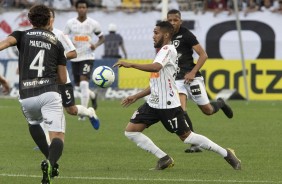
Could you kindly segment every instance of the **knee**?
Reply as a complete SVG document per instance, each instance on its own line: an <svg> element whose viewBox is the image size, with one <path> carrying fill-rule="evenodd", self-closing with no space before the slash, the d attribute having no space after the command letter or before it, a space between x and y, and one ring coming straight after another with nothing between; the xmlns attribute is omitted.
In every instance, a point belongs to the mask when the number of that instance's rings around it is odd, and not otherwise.
<svg viewBox="0 0 282 184"><path fill-rule="evenodd" d="M73 115L77 115L77 108L74 107L76 106L70 106L72 107L67 107L65 108L68 114Z"/></svg>

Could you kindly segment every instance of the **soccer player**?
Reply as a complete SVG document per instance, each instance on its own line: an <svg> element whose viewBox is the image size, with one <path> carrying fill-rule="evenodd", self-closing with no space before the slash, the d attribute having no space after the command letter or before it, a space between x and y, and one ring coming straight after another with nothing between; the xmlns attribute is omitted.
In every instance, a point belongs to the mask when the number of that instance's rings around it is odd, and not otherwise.
<svg viewBox="0 0 282 184"><path fill-rule="evenodd" d="M64 55L64 49L62 45L58 40L53 33L49 31L51 21L50 20L50 9L43 5L35 5L29 10L28 17L33 27L34 28L24 31L15 31L0 43L0 51L9 47L16 45L19 51L19 101L22 107L22 111L29 125L29 130L32 136L42 153L46 156L46 160L42 160L41 167L43 173L42 184L47 184L51 183L51 179L53 168L63 153L65 126L65 117L63 112L62 101L61 97L58 91L58 83L65 84L67 79L66 70L66 59ZM47 145L45 134L39 131L42 131L40 123L44 122L48 127L51 142L50 146Z"/></svg>
<svg viewBox="0 0 282 184"><path fill-rule="evenodd" d="M8 82L4 77L0 75L0 84L2 85L3 89L2 90L3 94L8 94L10 90L10 87Z"/></svg>
<svg viewBox="0 0 282 184"><path fill-rule="evenodd" d="M125 135L139 147L154 155L159 159L155 168L157 170L163 170L163 169L174 166L174 160L153 143L151 139L142 133L145 128L148 128L159 121L161 121L166 130L172 133L176 133L184 143L197 145L204 149L214 151L223 157L233 168L237 170L241 169L241 162L235 155L234 151L230 149L225 149L210 140L206 137L195 133L191 131L184 117L184 113L180 103L179 97L175 81L175 77L177 70L177 52L174 46L170 44L173 33L173 27L168 21L163 21L156 24L153 39L155 48L160 49L155 58L152 64L142 64L130 63L122 61L118 61L114 66L129 68L133 68L147 72L151 72L150 83L150 87L134 95L127 97L122 101L122 105L126 107L130 105L139 99L149 95L148 100L135 111L130 120L125 130Z"/></svg>
<svg viewBox="0 0 282 184"><path fill-rule="evenodd" d="M99 129L99 127L100 123L95 111L92 107L87 108L81 105L75 105L75 100L73 91L73 87L68 73L67 71L67 80L66 84L62 85L59 85L59 89L62 96L63 105L69 115L76 115L84 117L88 117L91 123L95 129ZM76 49L71 41L67 35L66 35L61 31L53 27L53 25L55 17L55 13L53 9L51 9L51 26L50 30L55 34L58 39L62 44L65 50L65 54L67 59L72 59L77 57Z"/></svg>
<svg viewBox="0 0 282 184"><path fill-rule="evenodd" d="M205 87L204 79L199 71L205 62L208 57L205 51L199 43L194 34L187 29L182 26L181 14L180 11L174 9L167 12L167 20L173 25L174 29L174 34L172 38L172 43L176 48L178 55L177 54L179 71L176 76L176 83L179 93L181 105L182 109L183 108L186 120L191 130L194 131L191 121L187 113L186 108L188 96L196 103L203 113L207 115L211 115L217 113L221 109L228 118L232 118L233 114L232 109L226 104L222 98L217 99L217 101L211 102L209 101ZM184 151L190 153L197 152L201 152L199 147L192 145L191 147ZM194 64L193 55L194 50L199 56L198 60L196 64Z"/></svg>
<svg viewBox="0 0 282 184"><path fill-rule="evenodd" d="M95 60L94 54L94 50L98 48L102 44L103 44L105 39L101 30L101 26L97 21L87 17L88 3L83 0L78 0L75 4L76 10L78 14L78 17L70 19L67 23L65 28L64 33L70 35L71 39L73 43L76 48L77 56L76 58L71 60L72 62L72 69L74 77L75 86L79 86L81 93L81 105L87 108L89 100L89 95L91 99L94 109L98 108L96 100L97 98L94 92L89 90L89 81L93 66L94 58ZM92 34L94 34L98 37L98 41L94 44L92 42ZM84 118L79 118L82 120Z"/></svg>

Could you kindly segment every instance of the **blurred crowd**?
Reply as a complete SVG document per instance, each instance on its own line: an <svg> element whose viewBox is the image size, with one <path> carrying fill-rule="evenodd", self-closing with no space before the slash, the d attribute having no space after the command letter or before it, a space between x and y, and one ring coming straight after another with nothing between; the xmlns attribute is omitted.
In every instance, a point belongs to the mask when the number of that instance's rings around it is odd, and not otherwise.
<svg viewBox="0 0 282 184"><path fill-rule="evenodd" d="M162 7L162 0L88 0L90 9L91 8L102 10L106 12L123 11L129 13L131 13L139 11L143 12L152 11L161 11ZM222 12L228 12L228 16L234 13L234 5L233 0L168 0L168 9L177 9L181 11L193 11L197 14L198 13L204 13L208 11L213 12L215 17ZM0 0L0 4L2 9L19 8L28 8L35 4L44 4L52 7L57 10L66 11L73 10L76 0ZM282 0L237 0L239 10L243 12L246 17L250 12L264 11L268 11L276 13L282 13Z"/></svg>

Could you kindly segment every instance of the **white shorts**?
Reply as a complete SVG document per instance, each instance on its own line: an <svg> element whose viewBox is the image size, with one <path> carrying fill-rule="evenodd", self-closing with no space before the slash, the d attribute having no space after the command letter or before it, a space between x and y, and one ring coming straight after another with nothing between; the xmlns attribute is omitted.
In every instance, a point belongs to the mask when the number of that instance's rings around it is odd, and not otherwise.
<svg viewBox="0 0 282 184"><path fill-rule="evenodd" d="M182 80L176 80L176 85L179 93L185 94L188 97L186 98L190 98L198 105L205 105L210 103L207 93L205 88L204 79L203 77L195 77L193 81L188 84L186 84L184 83L184 79Z"/></svg>
<svg viewBox="0 0 282 184"><path fill-rule="evenodd" d="M19 99L19 103L20 102L22 107L22 111L27 120L29 124L34 125L39 124L43 122L48 129L48 131L61 132L65 133L65 129L66 123L64 114L63 110L62 101L60 94L56 92L47 92L37 96L24 99Z"/></svg>

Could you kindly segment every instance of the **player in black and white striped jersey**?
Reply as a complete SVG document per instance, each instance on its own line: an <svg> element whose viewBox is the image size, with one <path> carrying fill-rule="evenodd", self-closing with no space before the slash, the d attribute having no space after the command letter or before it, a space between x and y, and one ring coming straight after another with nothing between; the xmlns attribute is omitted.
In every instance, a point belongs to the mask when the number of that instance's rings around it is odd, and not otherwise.
<svg viewBox="0 0 282 184"><path fill-rule="evenodd" d="M122 101L122 105L126 107L130 105L139 99L149 95L148 100L135 111L130 120L125 130L125 136L137 144L137 146L155 155L159 160L155 168L155 169L160 170L173 166L174 162L172 158L153 143L151 139L142 133L147 128L159 121L163 124L167 131L177 134L182 141L186 144L192 144L199 145L202 149L214 151L220 155L236 170L241 169L241 161L236 156L233 150L229 149L225 149L215 143L206 137L191 131L184 117L184 113L180 103L179 97L175 80L177 69L177 53L175 47L170 44L174 29L170 23L166 21L163 21L156 24L154 31L154 48L161 48L157 54L152 64L142 64L130 63L122 61L118 61L114 66L129 68L134 68L142 71L151 72L150 83L150 87L134 95L127 97Z"/></svg>
<svg viewBox="0 0 282 184"><path fill-rule="evenodd" d="M50 183L51 177L52 169L63 153L65 126L65 117L63 112L62 101L61 97L58 91L58 83L62 84L66 83L67 78L66 69L66 59L64 53L64 49L61 43L52 32L48 31L51 23L50 18L51 16L49 8L43 5L35 5L29 11L28 16L29 20L33 26L33 28L25 31L15 31L0 43L0 50L16 45L19 51L19 100L22 107L22 111L28 122L31 135L43 154L45 155L46 159L41 164L41 168L43 173L42 184ZM42 122L47 125L51 141L50 147L47 145L46 138L40 126Z"/></svg>

